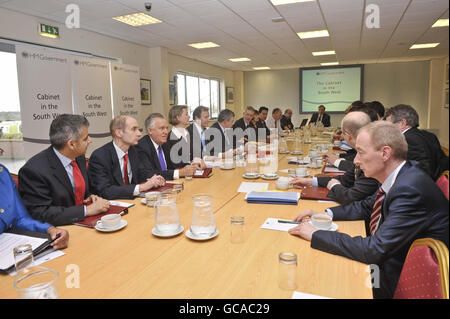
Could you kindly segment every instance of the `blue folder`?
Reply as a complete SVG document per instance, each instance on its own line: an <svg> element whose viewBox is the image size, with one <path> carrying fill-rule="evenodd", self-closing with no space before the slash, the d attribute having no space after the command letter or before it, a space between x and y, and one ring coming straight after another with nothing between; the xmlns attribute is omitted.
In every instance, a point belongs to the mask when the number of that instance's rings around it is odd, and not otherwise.
<svg viewBox="0 0 450 319"><path fill-rule="evenodd" d="M272 192L268 191L264 192L259 192L253 191L248 193L246 197L247 202L250 203L274 204L293 205L297 205L299 198L299 193L295 192Z"/></svg>

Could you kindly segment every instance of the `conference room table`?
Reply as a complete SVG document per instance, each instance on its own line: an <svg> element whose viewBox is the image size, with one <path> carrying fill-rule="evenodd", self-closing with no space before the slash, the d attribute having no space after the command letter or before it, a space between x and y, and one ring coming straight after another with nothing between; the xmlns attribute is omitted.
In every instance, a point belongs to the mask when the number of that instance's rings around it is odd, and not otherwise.
<svg viewBox="0 0 450 319"><path fill-rule="evenodd" d="M65 255L47 262L42 266L57 270L59 274L57 286L59 298L79 299L122 298L182 299L187 298L214 299L219 298L234 299L291 298L294 291L278 288L278 255L282 252L295 253L298 257L296 291L331 298L372 299L369 266L349 259L312 249L309 242L286 232L260 228L267 218L293 219L303 210L310 209L321 211L338 203L299 199L298 205L251 204L246 202L244 193L237 192L242 181L269 183L269 190L276 190L275 180L247 180L243 178L245 167L237 167L231 170L215 168L210 178L195 178L190 181L180 180L184 182L184 190L177 195L177 207L184 232L174 237L163 238L152 235L155 209L141 203L141 198L123 201L136 204L122 217L128 222L127 226L116 232L100 232L94 229L73 225L60 227L70 232L69 246L63 250ZM192 195L200 193L213 195L212 203L216 225L219 233L215 238L204 241L191 240L185 234L190 226L193 208ZM243 216L245 220L245 241L236 245L230 241L230 216ZM338 231L353 236L365 236L364 221L338 221ZM0 298L17 298L13 285L14 277L3 274L0 278ZM288 164L289 154L279 154L279 170L295 166ZM79 275L78 286L73 284L74 275ZM311 175L322 170L308 168ZM289 189L294 192L301 192L301 189ZM306 153L310 145L305 145ZM280 172L279 176L289 176Z"/></svg>

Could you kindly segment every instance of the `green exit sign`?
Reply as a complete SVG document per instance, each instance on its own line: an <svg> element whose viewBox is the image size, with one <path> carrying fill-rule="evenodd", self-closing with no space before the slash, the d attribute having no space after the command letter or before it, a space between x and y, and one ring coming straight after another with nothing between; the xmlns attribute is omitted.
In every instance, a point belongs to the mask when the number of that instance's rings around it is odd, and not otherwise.
<svg viewBox="0 0 450 319"><path fill-rule="evenodd" d="M39 31L40 35L47 37L54 38L59 38L59 28L57 27L44 24L41 23L40 25L40 29Z"/></svg>

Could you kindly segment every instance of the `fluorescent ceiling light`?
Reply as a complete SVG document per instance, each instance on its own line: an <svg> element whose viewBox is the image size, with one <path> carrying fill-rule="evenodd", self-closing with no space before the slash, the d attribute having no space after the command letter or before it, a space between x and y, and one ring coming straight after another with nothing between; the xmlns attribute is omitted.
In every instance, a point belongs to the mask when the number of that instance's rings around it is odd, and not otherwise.
<svg viewBox="0 0 450 319"><path fill-rule="evenodd" d="M133 26L138 26L152 24L159 23L163 22L160 20L143 13L133 13L135 14L131 14L122 16L113 17L113 19Z"/></svg>
<svg viewBox="0 0 450 319"><path fill-rule="evenodd" d="M432 26L433 27L448 27L449 25L449 20L448 18L446 19L440 19L435 22Z"/></svg>
<svg viewBox="0 0 450 319"><path fill-rule="evenodd" d="M202 43L197 43L189 44L187 45L197 49L201 49L217 47L221 46L213 42L200 42Z"/></svg>
<svg viewBox="0 0 450 319"><path fill-rule="evenodd" d="M322 66L326 66L339 65L339 62L330 62L326 63L321 63Z"/></svg>
<svg viewBox="0 0 450 319"><path fill-rule="evenodd" d="M242 57L240 58L233 58L229 59L229 61L234 62L245 62L250 61L252 60L246 57Z"/></svg>
<svg viewBox="0 0 450 319"><path fill-rule="evenodd" d="M299 32L296 34L302 39L314 38L323 37L328 37L329 35L328 30L319 30L317 31Z"/></svg>
<svg viewBox="0 0 450 319"><path fill-rule="evenodd" d="M52 38L59 38L59 35L52 34L43 32L40 32L40 35L45 37Z"/></svg>
<svg viewBox="0 0 450 319"><path fill-rule="evenodd" d="M263 66L261 67L253 67L254 70L268 70L271 68L267 66Z"/></svg>
<svg viewBox="0 0 450 319"><path fill-rule="evenodd" d="M305 2L309 2L314 1L316 0L271 0L272 4L276 6L281 5L296 3Z"/></svg>
<svg viewBox="0 0 450 319"><path fill-rule="evenodd" d="M329 50L331 51L320 51L312 52L312 55L315 56L333 55L337 53L333 50Z"/></svg>
<svg viewBox="0 0 450 319"><path fill-rule="evenodd" d="M429 48L433 48L439 45L441 43L426 43L424 44L415 44L410 47L410 49L420 49Z"/></svg>

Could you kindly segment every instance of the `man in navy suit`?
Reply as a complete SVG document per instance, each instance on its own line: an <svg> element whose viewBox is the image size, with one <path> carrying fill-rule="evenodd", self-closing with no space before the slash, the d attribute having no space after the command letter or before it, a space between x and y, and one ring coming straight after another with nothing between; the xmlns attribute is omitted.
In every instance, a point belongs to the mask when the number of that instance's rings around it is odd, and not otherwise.
<svg viewBox="0 0 450 319"><path fill-rule="evenodd" d="M224 109L219 113L218 117L218 121L208 128L205 133L205 137L207 142L206 148L207 152L212 156L216 156L222 158L231 158L236 153L236 149L234 148L233 141L232 127L234 122L235 115L234 112L228 109Z"/></svg>
<svg viewBox="0 0 450 319"><path fill-rule="evenodd" d="M145 126L148 134L141 138L138 143L139 156L142 166L142 177L146 178L155 174L161 175L164 179L169 180L178 179L187 175L192 176L196 169L201 169L201 164L187 164L180 162L177 165L171 158L170 146L167 142L168 136L168 122L161 113L151 113L145 121Z"/></svg>
<svg viewBox="0 0 450 319"><path fill-rule="evenodd" d="M10 229L21 229L44 233L48 233L52 239L55 239L57 235L61 236L51 244L54 249L61 249L67 247L69 237L69 233L65 230L56 228L50 224L38 221L31 218L21 200L16 188L15 182L5 166L0 164L0 234Z"/></svg>
<svg viewBox="0 0 450 319"><path fill-rule="evenodd" d="M91 142L88 132L89 123L83 115L61 114L54 119L50 126L50 138L51 146L32 157L27 162L19 171L19 192L31 216L35 219L55 225L65 225L83 221L85 217L99 214L105 212L109 209L109 202L101 197L91 194L87 176L85 154L88 146Z"/></svg>
<svg viewBox="0 0 450 319"><path fill-rule="evenodd" d="M317 122L321 122L322 123L324 127L329 127L331 126L330 119L330 115L326 113L325 112L325 107L324 105L320 105L318 108L318 112L314 113L311 118L310 123L315 123L317 126Z"/></svg>
<svg viewBox="0 0 450 319"><path fill-rule="evenodd" d="M131 199L143 192L146 192L153 188L163 186L165 182L164 178L155 174L141 180L141 169L138 151L135 146L142 135L137 122L133 117L125 116L117 116L111 121L110 130L113 140L93 152L89 160L88 173L91 191L107 199L118 199L120 198Z"/></svg>
<svg viewBox="0 0 450 319"><path fill-rule="evenodd" d="M449 212L448 201L432 179L406 159L407 144L401 131L394 125L385 121L376 121L362 128L357 136L355 164L360 166L368 177L376 178L382 185L376 193L363 200L346 205L327 209L327 213L335 220L365 220L367 237L351 237L346 234L337 232L318 230L308 223L303 223L290 230L290 234L299 236L312 242L310 247L368 264L376 264L379 268L379 287L373 286L374 298L392 298L394 294L407 252L414 240L427 237L433 238L449 244ZM299 221L307 216L311 216L317 212L307 210L298 215L294 220Z"/></svg>

